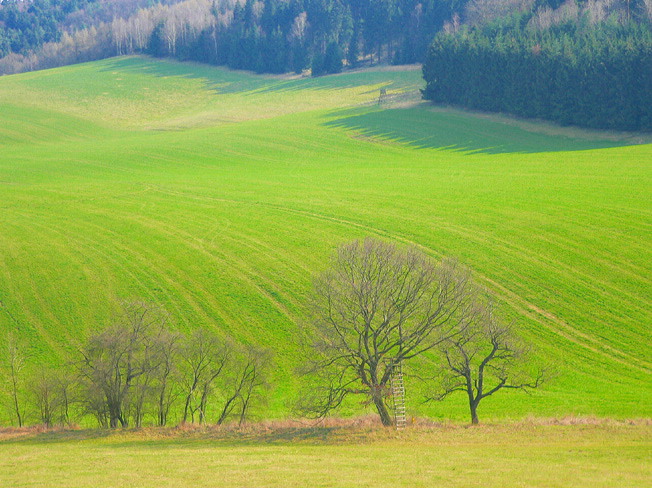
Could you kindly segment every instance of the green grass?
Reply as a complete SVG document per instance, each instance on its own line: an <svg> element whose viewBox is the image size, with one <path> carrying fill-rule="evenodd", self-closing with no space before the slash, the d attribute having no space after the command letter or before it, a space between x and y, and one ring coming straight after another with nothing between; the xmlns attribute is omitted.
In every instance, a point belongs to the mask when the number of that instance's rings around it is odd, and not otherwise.
<svg viewBox="0 0 652 488"><path fill-rule="evenodd" d="M170 311L178 328L218 327L243 342L269 345L275 350L277 367L268 417L284 417L298 386L296 333L305 323L312 274L325 266L329 255L340 242L371 234L421 247L433 256L452 255L472 267L480 281L497 293L505 317L517 320L539 349L538 356L556 364L560 376L532 397L518 393L495 396L480 407L481 419L574 413L622 417L651 416L652 230L652 144L628 145L629 139L570 131L555 135L544 125L515 123L422 105L387 108L375 104L379 87L387 86L391 95L421 87L419 71L364 71L316 79L261 77L214 68L131 57L0 78L0 329L17 329L41 361L56 362L92 331L110 322L118 299L135 297L159 303ZM462 397L436 405L411 404L412 411L437 417L466 418Z"/></svg>
<svg viewBox="0 0 652 488"><path fill-rule="evenodd" d="M96 431L54 433L0 441L0 485L16 487L40 486L73 488L90 487L196 487L223 486L292 487L317 486L364 487L381 486L414 487L537 487L642 488L652 486L650 425L611 424L601 425L543 425L529 424L482 426L478 428L442 427L397 432L362 429L277 429L258 434L213 432L177 433L150 431L107 435Z"/></svg>

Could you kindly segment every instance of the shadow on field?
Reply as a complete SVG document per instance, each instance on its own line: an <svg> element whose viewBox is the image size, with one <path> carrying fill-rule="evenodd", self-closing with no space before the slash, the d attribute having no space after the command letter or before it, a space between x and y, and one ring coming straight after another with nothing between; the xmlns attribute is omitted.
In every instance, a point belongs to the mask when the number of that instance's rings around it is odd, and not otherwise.
<svg viewBox="0 0 652 488"><path fill-rule="evenodd" d="M334 444L364 439L369 435L373 435L376 429L356 430L344 427L322 426L275 428L271 429L223 429L213 426L202 429L185 430L184 428L154 428L117 430L99 429L69 430L56 430L40 432L28 432L4 437L0 437L0 446L12 444L31 445L43 445L76 442L88 442L101 441L102 446L113 448L125 448L132 447L136 444L154 448L164 448L171 443L188 447L201 447L207 444L235 445L288 444Z"/></svg>
<svg viewBox="0 0 652 488"><path fill-rule="evenodd" d="M159 77L179 77L204 81L208 88L222 94L233 93L253 94L285 92L307 90L330 90L347 89L370 85L384 85L387 89L398 90L422 85L420 74L413 71L379 71L347 72L336 75L315 78L309 77L281 78L255 74L243 71L234 71L223 67L194 63L183 63L159 59L152 59L141 56L116 58L106 62L104 72L118 71L123 73L146 74ZM376 87L368 93L378 92Z"/></svg>
<svg viewBox="0 0 652 488"><path fill-rule="evenodd" d="M37 431L31 428L25 428L23 429L12 429L8 432L0 431L0 445L16 443L25 444L50 444L68 442L74 442L107 438L115 433L106 429L55 429L51 430Z"/></svg>
<svg viewBox="0 0 652 488"><path fill-rule="evenodd" d="M600 135L588 138L574 137L566 135L547 133L543 130L527 130L518 126L518 122L509 123L493 120L489 117L482 117L451 110L437 110L428 105L423 104L417 107L380 110L376 109L349 109L330 114L324 126L342 128L363 137L405 144L421 149L431 148L455 150L460 152L498 154L507 153L532 153L566 151L575 151L625 146L633 143L621 140L599 139ZM524 126L537 127L535 123L523 123ZM564 132L565 128L557 128L554 132Z"/></svg>
<svg viewBox="0 0 652 488"><path fill-rule="evenodd" d="M339 74L313 78L307 77L283 81L264 87L263 92L282 92L306 90L341 90L367 86L368 90L364 93L377 95L379 86L392 91L415 90L423 84L419 74L412 71L397 72L383 71L371 71L345 72Z"/></svg>
<svg viewBox="0 0 652 488"><path fill-rule="evenodd" d="M214 66L198 64L173 62L159 59L151 59L144 57L127 57L113 59L105 64L104 72L118 71L123 73L146 74L162 78L171 77L176 77L201 80L206 83L207 88L223 94L230 93L253 92L269 86L279 84L279 80L255 76L242 72L231 71L224 69L218 69Z"/></svg>

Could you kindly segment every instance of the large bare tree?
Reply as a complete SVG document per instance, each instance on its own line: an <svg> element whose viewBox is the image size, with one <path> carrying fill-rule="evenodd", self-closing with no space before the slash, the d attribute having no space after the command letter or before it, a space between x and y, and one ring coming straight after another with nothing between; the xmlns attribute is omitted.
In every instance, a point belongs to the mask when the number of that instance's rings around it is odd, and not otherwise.
<svg viewBox="0 0 652 488"><path fill-rule="evenodd" d="M306 370L316 381L302 394L299 407L305 413L320 417L341 405L348 395L362 395L374 405L384 425L391 425L392 419L386 401L389 394L388 386L394 368L400 361L408 361L434 348L452 334L464 328L474 310L474 288L468 271L450 259L438 263L414 247L401 248L378 239L368 238L344 244L338 248L327 270L315 279L313 297L314 334L310 341L312 346Z"/></svg>
<svg viewBox="0 0 652 488"><path fill-rule="evenodd" d="M541 385L544 378L544 370L540 369L534 373L530 373L532 356L531 351L515 334L513 324L504 324L496 317L491 302L483 305L478 304L478 311L474 316L474 320L458 333L447 338L438 346L445 359L440 378L440 392L431 399L442 400L453 392L460 391L467 394L472 424L479 424L477 410L481 401L502 389L517 389L528 391Z"/></svg>

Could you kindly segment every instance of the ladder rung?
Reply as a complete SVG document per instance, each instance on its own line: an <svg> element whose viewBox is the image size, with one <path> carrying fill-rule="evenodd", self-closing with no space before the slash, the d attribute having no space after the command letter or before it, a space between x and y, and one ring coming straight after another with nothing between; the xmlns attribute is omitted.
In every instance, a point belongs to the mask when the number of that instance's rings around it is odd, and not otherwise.
<svg viewBox="0 0 652 488"><path fill-rule="evenodd" d="M405 401L405 388L403 380L402 362L395 365L390 380L391 391L393 399L394 409L394 419L396 428L399 429L405 428L407 424Z"/></svg>

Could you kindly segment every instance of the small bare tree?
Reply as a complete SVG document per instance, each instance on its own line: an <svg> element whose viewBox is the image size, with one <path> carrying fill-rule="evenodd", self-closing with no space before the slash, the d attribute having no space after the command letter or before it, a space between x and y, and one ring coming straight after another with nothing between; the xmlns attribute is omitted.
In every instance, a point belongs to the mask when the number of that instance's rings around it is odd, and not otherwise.
<svg viewBox="0 0 652 488"><path fill-rule="evenodd" d="M225 367L230 359L232 347L226 343L212 330L202 328L195 330L182 346L180 350L181 362L182 388L185 399L183 418L183 423L187 422L189 417L194 424L196 412L199 412L199 423L204 423L206 416L208 403L214 391L216 380L225 371Z"/></svg>
<svg viewBox="0 0 652 488"><path fill-rule="evenodd" d="M241 377L243 378L244 387L240 395L239 425L241 425L246 421L255 402L264 402L266 399L262 392L270 388L268 374L271 363L271 355L270 351L263 349L251 348L247 349L245 354Z"/></svg>
<svg viewBox="0 0 652 488"><path fill-rule="evenodd" d="M8 409L12 417L15 417L19 427L23 426L25 422L25 405L23 401L26 363L27 358L24 345L20 342L13 333L8 333L4 349L4 357L1 365L5 382L7 383L9 394Z"/></svg>
<svg viewBox="0 0 652 488"><path fill-rule="evenodd" d="M505 17L514 12L519 11L523 12L531 10L535 2L534 0L472 0L466 4L465 14L466 20L470 25L479 25L488 23L498 18Z"/></svg>
<svg viewBox="0 0 652 488"><path fill-rule="evenodd" d="M467 394L472 424L479 424L477 410L481 401L502 389L517 389L528 391L541 385L545 372L541 369L533 376L529 374L531 355L530 349L519 340L514 332L513 325L504 325L495 316L492 304L478 305L478 312L474 314L472 322L457 334L452 335L442 342L439 347L445 359L440 380L440 392L430 399L442 400L457 390Z"/></svg>
<svg viewBox="0 0 652 488"><path fill-rule="evenodd" d="M78 401L77 395L78 387L78 383L77 379L72 372L69 364L64 367L58 369L55 374L56 386L56 390L58 397L59 406L58 415L58 422L62 425L70 425L72 421L70 413L71 406Z"/></svg>
<svg viewBox="0 0 652 488"><path fill-rule="evenodd" d="M248 347L230 366L223 389L225 393L223 406L217 424L222 424L232 413L237 412L240 426L245 422L254 403L264 401L263 391L269 388L268 373L271 362L271 354L269 350L252 347Z"/></svg>
<svg viewBox="0 0 652 488"><path fill-rule="evenodd" d="M178 388L174 388L178 381L179 372L178 363L181 339L181 335L175 332L165 329L161 329L157 335L154 342L155 354L157 358L157 366L153 373L155 380L154 388L156 399L157 424L160 426L166 426L170 410L173 403L179 394Z"/></svg>
<svg viewBox="0 0 652 488"><path fill-rule="evenodd" d="M643 4L641 7L645 15L649 21L652 21L652 0L643 0Z"/></svg>
<svg viewBox="0 0 652 488"><path fill-rule="evenodd" d="M332 260L330 267L315 279L313 297L314 332L305 370L316 380L302 395L298 406L302 413L322 417L339 406L348 395L362 395L374 405L384 425L391 425L392 419L385 400L389 394L388 384L394 367L400 362L410 360L432 349L461 328L472 311L474 290L469 272L452 261L436 262L414 247L404 249L380 240L368 238L341 245Z"/></svg>
<svg viewBox="0 0 652 488"><path fill-rule="evenodd" d="M40 367L32 371L27 389L31 402L35 406L41 422L44 426L51 427L56 424L67 425L71 424L70 413L70 408L75 399L75 393L76 380L69 370L70 364L57 368L45 366Z"/></svg>
<svg viewBox="0 0 652 488"><path fill-rule="evenodd" d="M47 427L53 427L57 415L57 411L62 407L62 399L60 395L59 380L55 372L51 368L41 367L32 376L28 388L31 398L38 411L41 422Z"/></svg>

